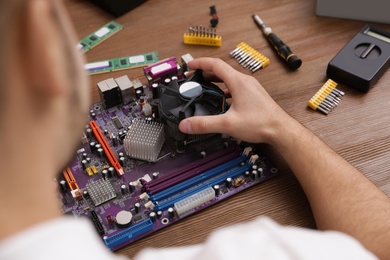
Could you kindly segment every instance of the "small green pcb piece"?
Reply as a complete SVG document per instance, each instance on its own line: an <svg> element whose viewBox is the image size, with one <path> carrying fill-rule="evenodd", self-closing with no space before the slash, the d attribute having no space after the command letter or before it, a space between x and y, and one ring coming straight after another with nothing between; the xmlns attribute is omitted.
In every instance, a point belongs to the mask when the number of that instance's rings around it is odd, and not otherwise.
<svg viewBox="0 0 390 260"><path fill-rule="evenodd" d="M114 71L123 70L146 66L150 64L156 63L159 59L157 52L152 52L148 53L136 55L119 58L116 58L108 60L94 62L85 64L85 68L89 73L91 75L111 72Z"/></svg>
<svg viewBox="0 0 390 260"><path fill-rule="evenodd" d="M114 21L111 21L95 32L89 35L85 38L77 45L77 49L78 49L83 53L84 53L90 50L101 43L117 33L118 32L123 29L123 26L118 23Z"/></svg>

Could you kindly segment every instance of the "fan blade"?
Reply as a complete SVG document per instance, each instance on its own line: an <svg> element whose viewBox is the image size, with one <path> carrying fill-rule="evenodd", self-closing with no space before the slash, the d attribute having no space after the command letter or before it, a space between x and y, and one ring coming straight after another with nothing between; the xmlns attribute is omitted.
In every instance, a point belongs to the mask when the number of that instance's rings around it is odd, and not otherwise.
<svg viewBox="0 0 390 260"><path fill-rule="evenodd" d="M200 104L199 103L195 103L195 109L194 116L204 116L211 115L211 113L204 107Z"/></svg>
<svg viewBox="0 0 390 260"><path fill-rule="evenodd" d="M180 105L179 99L177 96L167 95L165 93L161 96L160 100L162 109L165 114L169 114L170 113L169 111L174 108Z"/></svg>
<svg viewBox="0 0 390 260"><path fill-rule="evenodd" d="M178 80L172 80L172 82L171 80L167 86L167 89L173 90L175 93L179 93L179 90L180 86L177 81Z"/></svg>
<svg viewBox="0 0 390 260"><path fill-rule="evenodd" d="M177 107L169 110L170 113L174 116L179 119L180 117L180 111L185 108L185 105L181 105ZM187 118L193 116L193 110L189 105L184 111L185 118Z"/></svg>

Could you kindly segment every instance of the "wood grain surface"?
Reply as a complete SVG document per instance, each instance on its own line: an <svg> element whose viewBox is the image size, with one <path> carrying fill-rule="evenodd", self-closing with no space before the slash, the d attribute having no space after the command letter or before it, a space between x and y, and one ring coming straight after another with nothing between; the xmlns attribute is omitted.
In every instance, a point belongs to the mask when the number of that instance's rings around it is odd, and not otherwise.
<svg viewBox="0 0 390 260"><path fill-rule="evenodd" d="M332 148L362 172L388 195L390 194L390 71L386 72L379 81L368 93L364 94L344 85L337 86L346 93L339 106L326 116L307 107L307 102L326 81L326 68L328 63L338 52L366 23L358 21L320 17L315 15L316 0L251 0L231 1L215 0L211 2L203 0L150 0L135 9L116 19L85 0L67 0L66 4L78 37L82 39L113 19L125 26L123 30L87 53L85 57L88 62L133 55L155 51L159 53L160 59L176 56L179 60L181 55L189 53L196 58L206 56L220 58L241 72L254 75L283 109L317 135ZM279 169L280 173L278 177L243 192L233 197L122 249L117 252L131 257L144 247L164 247L188 245L205 241L210 232L221 227L251 220L261 215L266 215L283 225L291 225L312 228L316 227L308 202L299 184L290 169L277 153L270 146L262 145L264 152L269 156ZM209 11L209 5L216 5L219 22L216 33L222 36L222 46L218 48L211 47L183 45L183 34L190 24L208 26L211 17ZM289 71L281 59L277 56L252 20L252 13L258 14L263 20L303 61L302 67L297 71ZM239 65L235 60L230 58L229 54L242 40L271 59L271 65L253 74ZM91 103L99 101L96 83L102 80L127 74L132 80L137 78L146 83L142 69L135 69L91 76L90 89L92 96ZM390 25L370 23L374 26L390 31ZM316 172L316 165L313 161L312 169ZM261 120L261 114L252 120Z"/></svg>

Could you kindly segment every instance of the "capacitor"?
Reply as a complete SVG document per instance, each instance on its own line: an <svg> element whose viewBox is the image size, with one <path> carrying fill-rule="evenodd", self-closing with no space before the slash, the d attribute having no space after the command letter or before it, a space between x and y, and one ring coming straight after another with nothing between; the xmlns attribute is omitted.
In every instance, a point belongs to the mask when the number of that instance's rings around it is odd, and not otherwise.
<svg viewBox="0 0 390 260"><path fill-rule="evenodd" d="M169 207L167 211L168 211L169 220L170 219L174 218L174 210L171 206L170 209Z"/></svg>
<svg viewBox="0 0 390 260"><path fill-rule="evenodd" d="M67 187L66 184L67 184L65 180L62 180L59 182L61 190L66 191Z"/></svg>
<svg viewBox="0 0 390 260"><path fill-rule="evenodd" d="M240 166L244 166L245 164L245 162L242 162L241 161Z"/></svg>
<svg viewBox="0 0 390 260"><path fill-rule="evenodd" d="M102 158L104 155L104 150L101 148L99 148L98 150L97 148L98 156Z"/></svg>
<svg viewBox="0 0 390 260"><path fill-rule="evenodd" d="M157 218L157 216L155 212L151 212L149 215L149 217L152 222L156 222Z"/></svg>
<svg viewBox="0 0 390 260"><path fill-rule="evenodd" d="M262 168L258 168L257 170L259 174L260 177L263 177L263 169Z"/></svg>
<svg viewBox="0 0 390 260"><path fill-rule="evenodd" d="M247 180L250 178L250 172L249 171L245 171L244 176Z"/></svg>
<svg viewBox="0 0 390 260"><path fill-rule="evenodd" d="M171 79L172 81L177 80L178 80L178 77L176 76L172 76Z"/></svg>
<svg viewBox="0 0 390 260"><path fill-rule="evenodd" d="M163 212L162 211L158 211L156 212L157 218L161 218L163 214Z"/></svg>
<svg viewBox="0 0 390 260"><path fill-rule="evenodd" d="M121 166L124 167L125 165L125 157L120 157L119 160Z"/></svg>
<svg viewBox="0 0 390 260"><path fill-rule="evenodd" d="M134 208L136 213L139 213L140 211L140 206L141 208L140 203L139 204L138 202L134 204Z"/></svg>
<svg viewBox="0 0 390 260"><path fill-rule="evenodd" d="M112 135L113 146L114 145L115 147L118 143L118 140L116 136L114 135Z"/></svg>
<svg viewBox="0 0 390 260"><path fill-rule="evenodd" d="M104 169L103 171L102 169L102 175L104 179L108 179L108 170Z"/></svg>
<svg viewBox="0 0 390 260"><path fill-rule="evenodd" d="M203 159L204 158L205 158L207 154L205 153L207 152L204 151L200 152L200 153Z"/></svg>
<svg viewBox="0 0 390 260"><path fill-rule="evenodd" d="M123 152L119 152L118 155L118 157L124 157L124 153Z"/></svg>
<svg viewBox="0 0 390 260"><path fill-rule="evenodd" d="M158 99L159 97L159 90L158 86L159 87L158 83L153 83L152 85L152 89L153 99Z"/></svg>
<svg viewBox="0 0 390 260"><path fill-rule="evenodd" d="M220 186L218 185L214 185L213 188L215 192L215 194L217 197L220 193Z"/></svg>
<svg viewBox="0 0 390 260"><path fill-rule="evenodd" d="M87 153L83 153L82 155L82 159L84 159L84 161L87 157Z"/></svg>
<svg viewBox="0 0 390 260"><path fill-rule="evenodd" d="M89 197L89 194L87 190L84 190L83 193L83 197L85 198Z"/></svg>
<svg viewBox="0 0 390 260"><path fill-rule="evenodd" d="M82 160L81 163L84 169L86 169L88 167L88 163L86 159L84 160Z"/></svg>
<svg viewBox="0 0 390 260"><path fill-rule="evenodd" d="M136 89L136 98L139 99L142 95L142 93L143 95L142 90L138 89L137 91Z"/></svg>
<svg viewBox="0 0 390 260"><path fill-rule="evenodd" d="M109 177L113 177L115 172L115 171L114 167L109 167L108 170L108 175Z"/></svg>
<svg viewBox="0 0 390 260"><path fill-rule="evenodd" d="M93 137L92 136L92 132L93 134L92 129L88 128L86 130L86 136L89 138Z"/></svg>
<svg viewBox="0 0 390 260"><path fill-rule="evenodd" d="M93 112L92 111L91 116L93 119L96 119L96 114L97 113Z"/></svg>
<svg viewBox="0 0 390 260"><path fill-rule="evenodd" d="M104 129L104 135L106 135L107 136L109 132L108 131L107 129Z"/></svg>
<svg viewBox="0 0 390 260"><path fill-rule="evenodd" d="M97 143L95 146L95 150L97 151L98 149L102 148L101 144Z"/></svg>
<svg viewBox="0 0 390 260"><path fill-rule="evenodd" d="M167 78L164 80L165 84L169 84L171 81L171 79L169 78Z"/></svg>
<svg viewBox="0 0 390 260"><path fill-rule="evenodd" d="M93 141L89 143L90 147L90 151L91 149L92 153L95 149L96 142Z"/></svg>
<svg viewBox="0 0 390 260"><path fill-rule="evenodd" d="M254 164L253 166L252 164L252 170L257 170L258 168L258 166Z"/></svg>
<svg viewBox="0 0 390 260"><path fill-rule="evenodd" d="M226 187L228 188L232 187L233 182L232 179L233 178L228 177L226 180Z"/></svg>
<svg viewBox="0 0 390 260"><path fill-rule="evenodd" d="M130 193L131 192L134 192L135 190L135 186L133 182L129 182L129 186L128 184L129 188Z"/></svg>
<svg viewBox="0 0 390 260"><path fill-rule="evenodd" d="M159 173L157 172L153 172L152 174L152 178L155 179L157 179L159 175Z"/></svg>
<svg viewBox="0 0 390 260"><path fill-rule="evenodd" d="M88 165L89 164L91 163L91 158L88 157L84 160L86 160Z"/></svg>
<svg viewBox="0 0 390 260"><path fill-rule="evenodd" d="M258 180L258 177L259 175L257 170L254 170L251 172L251 176L253 180Z"/></svg>
<svg viewBox="0 0 390 260"><path fill-rule="evenodd" d="M121 191L122 195L125 195L127 192L127 188L125 184L122 184L121 187Z"/></svg>

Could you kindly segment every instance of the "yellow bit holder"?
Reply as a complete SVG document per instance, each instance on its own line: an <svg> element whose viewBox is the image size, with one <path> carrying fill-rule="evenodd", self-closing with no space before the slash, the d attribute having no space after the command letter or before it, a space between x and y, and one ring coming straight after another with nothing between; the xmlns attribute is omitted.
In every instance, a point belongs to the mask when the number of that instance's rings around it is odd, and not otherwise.
<svg viewBox="0 0 390 260"><path fill-rule="evenodd" d="M345 94L341 91L336 89L337 84L334 80L328 79L327 81L316 93L308 102L308 106L314 110L318 110L326 114L328 114L334 107L338 105L341 99L340 98Z"/></svg>
<svg viewBox="0 0 390 260"><path fill-rule="evenodd" d="M184 34L183 38L184 40L184 44L197 45L220 47L222 44L222 37L217 35L215 29L210 29L205 27L199 26L190 26L189 28L189 32L185 33Z"/></svg>
<svg viewBox="0 0 390 260"><path fill-rule="evenodd" d="M235 49L229 54L238 61L244 68L248 68L249 69L253 72L257 71L258 69L267 67L270 63L270 59L259 52L244 42L241 42L241 43L237 45Z"/></svg>

